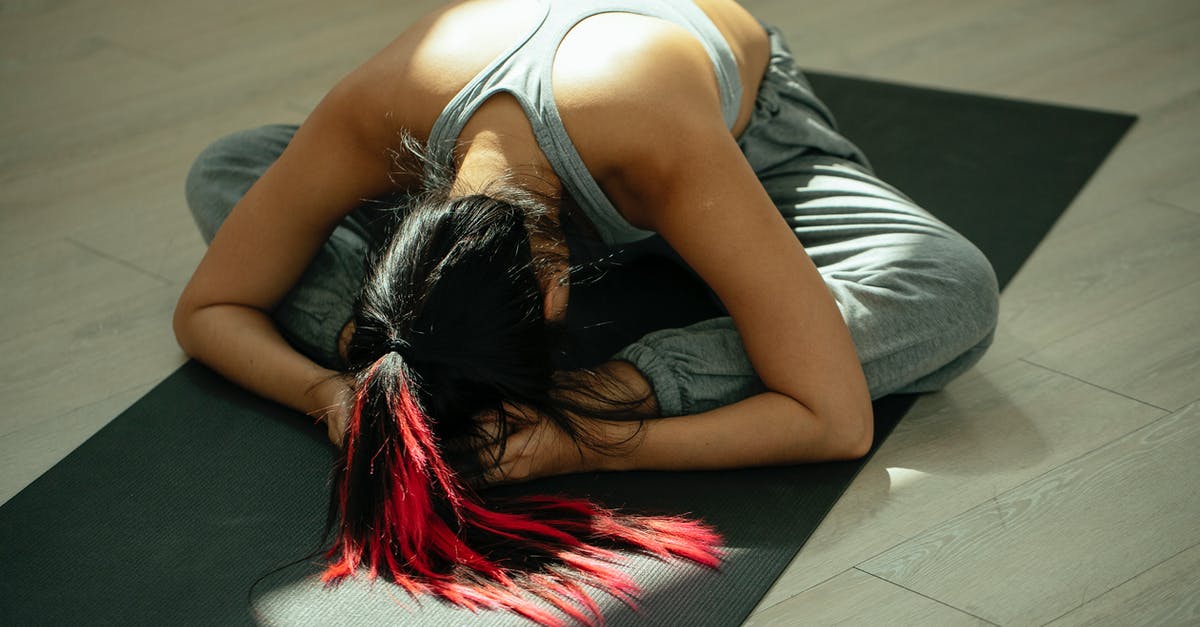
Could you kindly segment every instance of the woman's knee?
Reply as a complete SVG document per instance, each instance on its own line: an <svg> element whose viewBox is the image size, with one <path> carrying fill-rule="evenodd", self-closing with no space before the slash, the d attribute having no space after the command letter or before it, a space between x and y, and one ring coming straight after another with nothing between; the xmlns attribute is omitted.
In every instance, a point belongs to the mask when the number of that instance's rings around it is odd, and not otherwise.
<svg viewBox="0 0 1200 627"><path fill-rule="evenodd" d="M988 345L997 325L999 310L999 293L997 279L992 265L978 248L962 236L948 240L943 250L945 256L947 273L951 280L943 282L947 291L939 295L943 305L954 313L955 337L959 338L963 352L976 348L982 343Z"/></svg>
<svg viewBox="0 0 1200 627"><path fill-rule="evenodd" d="M289 125L270 125L237 132L218 139L202 151L193 162L185 183L185 195L190 211L206 242L211 240L233 207L260 176L280 155L297 128Z"/></svg>
<svg viewBox="0 0 1200 627"><path fill-rule="evenodd" d="M920 376L908 386L920 384L920 391L939 389L979 360L992 342L998 319L999 299L997 281L991 264L979 249L966 239L959 237L941 239L930 248L937 258L936 266L927 271L927 299L928 341L921 350L927 351L931 358L916 374Z"/></svg>
<svg viewBox="0 0 1200 627"><path fill-rule="evenodd" d="M928 391L944 384L978 360L990 342L998 317L998 291L994 271L984 255L971 243L956 233L907 239L892 248L882 270L865 279L844 284L843 307L850 306L850 323L873 397L909 390L915 382L924 382L921 391Z"/></svg>

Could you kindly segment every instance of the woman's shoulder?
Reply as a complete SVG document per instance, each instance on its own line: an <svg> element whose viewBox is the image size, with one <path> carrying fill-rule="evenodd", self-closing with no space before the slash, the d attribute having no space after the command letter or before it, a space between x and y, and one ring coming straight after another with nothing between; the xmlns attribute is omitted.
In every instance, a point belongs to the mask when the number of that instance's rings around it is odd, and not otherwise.
<svg viewBox="0 0 1200 627"><path fill-rule="evenodd" d="M693 32L678 24L657 18L620 13L596 15L574 27L561 42L553 67L553 86L558 112L575 146L591 172L601 185L619 171L642 166L639 160L661 158L680 163L695 155L670 154L662 135L683 130L736 136L748 121L761 76L769 55L765 32L757 22L733 3L707 2L703 7L725 38L738 64L742 97L732 131L724 120L722 90L731 88L719 80L710 51ZM725 3L738 9L732 13Z"/></svg>
<svg viewBox="0 0 1200 627"><path fill-rule="evenodd" d="M713 63L702 43L690 32L678 25L655 18L628 14L610 13L592 17L573 28L560 43L554 62L553 85L557 105L561 111L620 109L668 99L679 92L681 87L707 87L718 98Z"/></svg>
<svg viewBox="0 0 1200 627"><path fill-rule="evenodd" d="M632 204L624 201L623 185L632 170L661 170L667 162L673 167L687 167L688 161L704 156L678 152L678 133L705 133L730 135L723 119L721 95L711 60L703 46L689 33L675 26L647 22L643 26L656 32L654 36L638 37L619 46L606 48L599 59L588 57L586 36L603 37L603 31L598 30L564 42L554 69L554 89L559 115L575 149L600 187L630 224L645 229L649 221Z"/></svg>
<svg viewBox="0 0 1200 627"><path fill-rule="evenodd" d="M537 15L527 0L476 0L450 3L426 15L410 25L393 40L349 74L343 82L352 84L363 105L358 110L379 122L386 115L389 128L401 126L416 137L424 137L448 102L481 71L524 33L536 25Z"/></svg>

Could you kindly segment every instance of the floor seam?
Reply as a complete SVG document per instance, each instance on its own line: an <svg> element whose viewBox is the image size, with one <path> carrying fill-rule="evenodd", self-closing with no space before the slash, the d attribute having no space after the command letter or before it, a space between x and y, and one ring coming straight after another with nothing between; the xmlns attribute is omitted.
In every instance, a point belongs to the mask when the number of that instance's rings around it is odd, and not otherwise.
<svg viewBox="0 0 1200 627"><path fill-rule="evenodd" d="M884 578L855 566L853 569L865 574L880 581L884 582L902 589L943 606L972 617L991 625L999 626L999 624L965 610L920 592L891 580Z"/></svg>
<svg viewBox="0 0 1200 627"><path fill-rule="evenodd" d="M1049 620L1042 623L1043 627L1061 619L1079 609L1128 583L1133 580L1173 559L1183 553L1199 546L1200 542L1196 542L1181 549L1175 553L1114 585L1071 608L1059 615Z"/></svg>
<svg viewBox="0 0 1200 627"><path fill-rule="evenodd" d="M1164 207L1177 210L1200 219L1200 214L1195 210L1187 208L1161 198L1156 195L1148 195L1147 199L1151 202Z"/></svg>
<svg viewBox="0 0 1200 627"><path fill-rule="evenodd" d="M853 568L875 575L863 569L863 565L885 554L933 529L988 503L1041 479L1053 472L1088 456L1130 435L1146 428L1176 413L1164 410L1163 414L1129 431L1103 442L1092 448L1082 452L1020 482L994 493L990 498L970 506L955 514L927 526L887 548L857 563Z"/></svg>
<svg viewBox="0 0 1200 627"><path fill-rule="evenodd" d="M1164 412L1171 413L1178 410L1162 407L1146 401L1103 386L1071 374L1031 360L1030 356L1018 358L1017 360L1038 368L1064 376L1094 388L1108 392L1126 399Z"/></svg>
<svg viewBox="0 0 1200 627"><path fill-rule="evenodd" d="M69 236L64 238L68 242L87 252L94 254L102 258L155 279L167 286L174 285L174 282L161 275L140 267L130 262L87 245Z"/></svg>
<svg viewBox="0 0 1200 627"><path fill-rule="evenodd" d="M750 616L763 612L778 606L811 590L831 581L857 567L852 566L851 567L805 588L765 607L755 609ZM781 580L785 576L786 571L776 578L773 584Z"/></svg>

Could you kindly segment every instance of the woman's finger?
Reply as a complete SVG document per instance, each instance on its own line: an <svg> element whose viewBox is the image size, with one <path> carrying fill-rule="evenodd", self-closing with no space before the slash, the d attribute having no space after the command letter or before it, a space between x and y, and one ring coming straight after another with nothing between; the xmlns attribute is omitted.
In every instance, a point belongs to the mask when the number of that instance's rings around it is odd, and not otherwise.
<svg viewBox="0 0 1200 627"><path fill-rule="evenodd" d="M473 432L450 439L442 440L440 446L446 452L455 454L469 452L476 452L495 443L498 439L500 428L495 411L486 411L474 416L471 420L481 432Z"/></svg>
<svg viewBox="0 0 1200 627"><path fill-rule="evenodd" d="M530 444L531 434L540 419L540 413L518 404L505 402L502 407L508 419L504 427L507 431L506 438L496 411L487 411L474 416L473 421L480 432L441 442L441 446L446 454L447 461L463 481L477 489L528 480L529 456L527 449Z"/></svg>
<svg viewBox="0 0 1200 627"><path fill-rule="evenodd" d="M489 464L485 462L484 480L490 485L506 484L523 482L534 478L531 473L535 459L536 446L533 442L536 428L526 428L518 431L510 435L505 441L503 457L494 463ZM493 449L490 454L495 455L499 450Z"/></svg>

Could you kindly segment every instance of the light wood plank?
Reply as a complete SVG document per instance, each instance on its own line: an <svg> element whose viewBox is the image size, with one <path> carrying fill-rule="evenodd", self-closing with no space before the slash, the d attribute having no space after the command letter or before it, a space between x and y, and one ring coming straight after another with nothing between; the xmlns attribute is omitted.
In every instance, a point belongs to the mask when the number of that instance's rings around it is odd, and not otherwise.
<svg viewBox="0 0 1200 627"><path fill-rule="evenodd" d="M1077 0L1072 2L945 3L879 2L833 3L837 6L807 6L799 12L791 2L750 2L745 4L767 21L778 24L793 36L797 57L803 66L886 78L890 80L1005 95L1012 97L1120 110L1141 110L1162 104L1200 86L1200 77L1190 71L1200 53L1195 34L1200 14L1195 4L1184 0L1089 3Z"/></svg>
<svg viewBox="0 0 1200 627"><path fill-rule="evenodd" d="M1192 71L1200 51L1195 34L1200 13L1193 2L1178 0L1087 2L1083 0L1048 2L1017 1L999 3L893 2L832 3L838 8L809 6L798 12L792 2L750 2L745 5L794 35L797 57L804 66L955 89L1008 95L1012 97L1121 110L1142 110L1162 104L1200 86L1200 77Z"/></svg>
<svg viewBox="0 0 1200 627"><path fill-rule="evenodd" d="M39 223L33 212L12 221L13 238L38 229L45 234L59 232L92 249L177 284L183 284L189 279L204 251L204 244L188 210L184 194L184 182L192 161L203 148L221 136L213 131L213 121L220 116L232 128L247 128L268 122L299 122L300 118L276 108L245 105L219 112L205 112L200 122L159 129L132 136L115 145L104 172L98 172L80 164L69 168L74 175L69 183L63 184L51 203L53 219ZM29 176L22 179L9 193L29 198L39 186L50 183L48 176Z"/></svg>
<svg viewBox="0 0 1200 627"><path fill-rule="evenodd" d="M799 11L795 2L784 0L754 0L741 3L762 20L779 27L784 31L799 63L803 67L882 78L887 80L945 86L957 89L974 89L976 76L939 65L938 71L930 71L922 65L931 57L922 50L933 49L962 31L976 31L1003 21L1006 32L1021 31L1015 24L1027 22L1020 10L1027 0L1003 0L984 6L974 3L930 2L905 2L901 0L870 0L857 2L811 3ZM1024 30L1037 27L1025 24Z"/></svg>
<svg viewBox="0 0 1200 627"><path fill-rule="evenodd" d="M172 66L187 70L213 63L228 67L243 63L247 59L260 59L265 62L257 69L268 71L279 64L320 66L334 60L348 60L356 64L396 37L411 23L428 12L446 3L439 0L412 0L402 3L374 0L334 3L316 1L272 0L265 2L246 3L235 0L221 0L215 3L180 4L145 2L140 11L146 13L143 19L156 25L155 29L131 29L113 25L100 32L130 49L152 54L169 62Z"/></svg>
<svg viewBox="0 0 1200 627"><path fill-rule="evenodd" d="M1200 213L1200 177L1192 176L1177 184L1159 193L1154 194L1155 199L1168 204Z"/></svg>
<svg viewBox="0 0 1200 627"><path fill-rule="evenodd" d="M953 382L944 392L926 397L905 417L760 603L760 609L775 605L980 503L1164 416L1165 412L1023 362L1015 362L983 375Z"/></svg>
<svg viewBox="0 0 1200 627"><path fill-rule="evenodd" d="M287 0L262 0L251 4L229 0L213 0L204 3L158 2L151 0L125 0L104 6L102 10L95 6L87 7L71 1L20 0L4 2L2 10L4 19L0 23L0 54L16 58L21 66L35 65L73 55L85 41L94 40L110 43L114 35L149 38L161 51L181 47L180 40L203 39L203 34L262 28L270 21L287 23L280 12L298 3ZM214 45L211 49L220 50L222 46ZM161 59L171 59L165 53Z"/></svg>
<svg viewBox="0 0 1200 627"><path fill-rule="evenodd" d="M61 416L33 424L17 431L0 436L0 504L6 502L90 437L147 392L152 384L142 384L71 411Z"/></svg>
<svg viewBox="0 0 1200 627"><path fill-rule="evenodd" d="M70 322L81 324L92 320L95 312L106 308L119 307L127 300L167 284L162 279L107 259L66 240L58 240L39 247L0 257L5 270L0 276L0 293L5 294L0 304L0 342L10 341ZM21 353L9 353L14 359Z"/></svg>
<svg viewBox="0 0 1200 627"><path fill-rule="evenodd" d="M1049 35L1059 40L1048 43L1043 63L1032 57L1029 64L1010 68L1010 74L989 87L1029 98L1074 103L1093 108L1140 112L1158 107L1200 89L1200 72L1195 71L1200 61L1200 4L1187 0L1160 0L1141 2L1114 0L1099 3L1075 0L1061 3L1037 3L1025 9L1032 18L1048 24L1047 30L1033 35ZM1102 41L1101 45L1070 54L1063 54L1056 49L1064 47L1064 39L1084 39L1083 32ZM1031 41L1013 32L1013 41L1027 44Z"/></svg>
<svg viewBox="0 0 1200 627"><path fill-rule="evenodd" d="M74 133L54 125L39 127L25 135L26 145L12 145L9 149L22 154L22 171L14 173L15 179L0 187L0 251L7 253L39 246L65 236L173 282L186 281L204 249L184 202L184 181L192 160L205 146L225 133L271 122L299 122L302 117L285 111L286 104L281 97L214 102L211 110L191 99L200 88L193 86L155 106L176 113L123 121L106 114L89 115L91 120L101 127L118 122L125 124L125 132L111 137L88 131L71 141L105 145L102 156L89 151L70 151L52 158L38 152Z"/></svg>
<svg viewBox="0 0 1200 627"><path fill-rule="evenodd" d="M810 626L839 625L936 625L948 627L963 625L989 625L987 622L879 579L856 569L852 569L766 610L752 614L744 624L747 627L789 627L799 624Z"/></svg>
<svg viewBox="0 0 1200 627"><path fill-rule="evenodd" d="M57 63L41 63L17 72L4 72L5 95L0 101L0 131L5 137L5 149L0 152L0 181L7 182L26 174L55 166L64 159L88 159L93 165L103 157L108 144L165 115L178 115L155 107L164 97L162 91L172 85L173 73L157 64L109 46L100 46L88 54L66 58Z"/></svg>
<svg viewBox="0 0 1200 627"><path fill-rule="evenodd" d="M1096 54L1110 44L1110 38L1094 31L1045 19L1034 3L1023 3L1007 11L995 12L990 6L983 10L976 4L969 18L949 28L921 36L911 36L902 41L873 50L857 60L869 74L892 77L902 81L983 93L1070 103L1078 102L1073 94L1065 93L1056 98L1041 92L1032 94L1013 84L1033 72Z"/></svg>
<svg viewBox="0 0 1200 627"><path fill-rule="evenodd" d="M981 360L959 378L960 382L998 370L1036 351L1037 346L1013 333L1004 325L1000 325L995 331L992 345L987 350ZM1003 311L1005 298L1001 295L1001 308Z"/></svg>
<svg viewBox="0 0 1200 627"><path fill-rule="evenodd" d="M323 32L324 40L288 40L280 44L264 43L264 51L236 60L211 54L200 56L200 64L183 72L161 62L105 41L92 53L37 65L5 76L13 92L2 100L0 128L9 143L0 158L4 180L59 171L59 180L70 180L60 172L63 161L84 162L94 168L97 159L106 158L111 147L150 131L175 129L195 123L197 116L208 119L207 134L216 137L222 125L213 123L213 114L241 106L255 109L283 110L292 97L305 97L315 91L324 94L344 73L389 39L359 37L365 26L360 25L348 32ZM329 60L311 55L313 49L337 49L335 41L342 38L355 43L354 61L342 56Z"/></svg>
<svg viewBox="0 0 1200 627"><path fill-rule="evenodd" d="M1133 625L1173 625L1184 626L1200 624L1200 546L1194 546L1171 558L1050 623L1048 627L1063 627L1108 625L1114 627Z"/></svg>
<svg viewBox="0 0 1200 627"><path fill-rule="evenodd" d="M1028 357L1030 361L1167 409L1177 409L1200 398L1200 280L1112 318L1070 337L1050 345ZM1195 266L1176 268L1182 273L1200 277L1200 256Z"/></svg>
<svg viewBox="0 0 1200 627"><path fill-rule="evenodd" d="M0 397L5 411L0 416L0 434L11 433L110 397L116 392L160 381L185 361L174 339L170 319L180 288L176 286L160 286L128 296L125 300L98 303L93 306L72 308L70 317L0 341ZM116 283L101 283L111 288L120 285ZM3 451L4 456L14 451Z"/></svg>
<svg viewBox="0 0 1200 627"><path fill-rule="evenodd" d="M1195 453L1200 444L1200 404L1194 404L1093 452L1072 461L941 524L860 565L862 569L884 579L1001 624L1033 624L1051 620L1200 541L1200 490L1200 460Z"/></svg>
<svg viewBox="0 0 1200 627"><path fill-rule="evenodd" d="M1200 168L1200 90L1193 91L1160 107L1135 111L1140 116L1137 122L1055 226L1054 234L1064 236L1075 229L1103 222L1115 215L1137 210L1149 198L1159 198L1164 191L1178 186L1183 182L1195 180L1195 174Z"/></svg>
<svg viewBox="0 0 1200 627"><path fill-rule="evenodd" d="M1200 16L1200 7L1189 0L1057 0L1053 2L1037 2L1049 19L1068 22L1118 38L1134 33L1144 33Z"/></svg>
<svg viewBox="0 0 1200 627"><path fill-rule="evenodd" d="M1001 304L1000 325L1030 345L1041 346L1088 328L1194 282L1200 263L1200 221L1195 214L1149 201L1144 201L1103 220L1065 232L1056 231L1050 234L1006 290Z"/></svg>
<svg viewBox="0 0 1200 627"><path fill-rule="evenodd" d="M1171 185L1190 179L1200 166L1200 110L1196 110L1200 74L1192 70L1200 62L1199 5L1187 0L1156 0L1149 2L1062 0L1054 2L958 3L929 2L847 2L805 7L801 12L788 2L751 2L746 5L790 33L794 50L802 66L905 82L1097 108L1136 112L1143 117L1104 171L1061 221L1060 228L1091 222L1090 215L1125 210L1146 191L1160 191L1164 181Z"/></svg>

